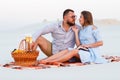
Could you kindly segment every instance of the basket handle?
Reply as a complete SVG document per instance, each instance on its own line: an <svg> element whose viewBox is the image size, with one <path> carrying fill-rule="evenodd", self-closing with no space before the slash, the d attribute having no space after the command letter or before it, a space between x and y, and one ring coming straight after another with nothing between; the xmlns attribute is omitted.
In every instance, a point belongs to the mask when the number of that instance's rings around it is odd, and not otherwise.
<svg viewBox="0 0 120 80"><path fill-rule="evenodd" d="M25 41L27 40L24 39L22 40L21 41L19 45L19 48L17 49L24 50L25 50Z"/></svg>

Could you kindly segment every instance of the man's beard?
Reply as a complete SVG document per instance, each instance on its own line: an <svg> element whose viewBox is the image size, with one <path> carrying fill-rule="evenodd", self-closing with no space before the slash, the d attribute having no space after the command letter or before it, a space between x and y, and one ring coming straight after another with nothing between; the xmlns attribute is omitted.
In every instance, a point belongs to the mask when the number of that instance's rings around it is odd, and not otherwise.
<svg viewBox="0 0 120 80"><path fill-rule="evenodd" d="M76 22L72 23L68 21L67 20L67 24L70 26L74 26L76 24L74 23Z"/></svg>

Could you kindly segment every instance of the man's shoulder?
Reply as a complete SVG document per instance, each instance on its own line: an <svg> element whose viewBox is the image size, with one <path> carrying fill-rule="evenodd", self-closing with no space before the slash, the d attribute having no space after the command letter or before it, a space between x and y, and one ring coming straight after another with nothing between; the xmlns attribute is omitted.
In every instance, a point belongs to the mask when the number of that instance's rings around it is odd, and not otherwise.
<svg viewBox="0 0 120 80"><path fill-rule="evenodd" d="M54 24L58 27L62 25L62 21L56 21Z"/></svg>
<svg viewBox="0 0 120 80"><path fill-rule="evenodd" d="M49 22L43 25L43 29L44 27L47 28L45 27L57 28L60 24L60 22L56 21L52 21L54 22Z"/></svg>
<svg viewBox="0 0 120 80"><path fill-rule="evenodd" d="M57 27L61 26L62 22L63 21L55 21L48 24L55 27Z"/></svg>

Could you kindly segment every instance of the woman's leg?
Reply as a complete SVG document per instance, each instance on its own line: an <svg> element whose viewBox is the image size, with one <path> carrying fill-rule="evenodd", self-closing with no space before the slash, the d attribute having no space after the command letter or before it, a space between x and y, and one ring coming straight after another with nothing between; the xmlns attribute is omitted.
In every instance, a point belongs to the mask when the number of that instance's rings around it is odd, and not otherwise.
<svg viewBox="0 0 120 80"><path fill-rule="evenodd" d="M65 50L64 50L51 56L47 58L40 60L41 61L49 62L48 61L50 62L55 59L60 57L68 53L70 51L67 49Z"/></svg>
<svg viewBox="0 0 120 80"><path fill-rule="evenodd" d="M73 50L69 52L65 54L64 54L60 57L58 57L53 60L52 60L48 62L65 62L69 60L73 57L75 57L79 58L79 56L78 51L80 50Z"/></svg>

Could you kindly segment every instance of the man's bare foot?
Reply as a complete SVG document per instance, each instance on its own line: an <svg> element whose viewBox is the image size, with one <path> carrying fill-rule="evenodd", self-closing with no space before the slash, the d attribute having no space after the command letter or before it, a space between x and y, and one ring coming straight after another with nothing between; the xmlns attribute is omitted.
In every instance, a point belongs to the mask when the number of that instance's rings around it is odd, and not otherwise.
<svg viewBox="0 0 120 80"><path fill-rule="evenodd" d="M38 63L41 64L46 64L48 62L44 60L39 60Z"/></svg>

